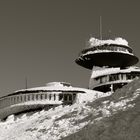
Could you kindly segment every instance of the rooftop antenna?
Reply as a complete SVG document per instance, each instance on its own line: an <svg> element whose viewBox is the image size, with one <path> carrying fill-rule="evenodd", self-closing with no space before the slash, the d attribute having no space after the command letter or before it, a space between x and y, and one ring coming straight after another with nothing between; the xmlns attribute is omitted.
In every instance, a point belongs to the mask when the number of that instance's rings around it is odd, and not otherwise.
<svg viewBox="0 0 140 140"><path fill-rule="evenodd" d="M112 32L110 29L108 30L109 38L111 38L112 34L111 36Z"/></svg>
<svg viewBox="0 0 140 140"><path fill-rule="evenodd" d="M100 40L102 40L102 16L100 16L100 29L99 27L100 35Z"/></svg>
<svg viewBox="0 0 140 140"><path fill-rule="evenodd" d="M27 77L25 77L25 89L27 89L28 88L28 84Z"/></svg>

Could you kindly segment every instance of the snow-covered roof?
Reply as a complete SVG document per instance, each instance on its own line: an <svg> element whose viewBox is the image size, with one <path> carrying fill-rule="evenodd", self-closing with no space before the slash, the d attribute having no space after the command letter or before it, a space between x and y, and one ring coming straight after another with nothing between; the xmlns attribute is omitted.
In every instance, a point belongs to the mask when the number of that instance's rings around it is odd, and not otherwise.
<svg viewBox="0 0 140 140"><path fill-rule="evenodd" d="M52 92L56 94L58 94L64 92L70 92L83 93L92 92L92 90L84 88L70 86L70 84L65 82L49 82L51 83L47 83L46 86L37 87L25 89L18 90L12 93L5 96L0 97L0 99L4 98L8 96L16 95L21 94L31 93L46 92L46 93L48 92Z"/></svg>
<svg viewBox="0 0 140 140"><path fill-rule="evenodd" d="M91 78L95 78L101 76L112 74L119 73L125 73L134 72L132 71L136 72L140 72L140 68L136 67L130 67L125 69L115 68L104 68L96 70L93 69L92 73Z"/></svg>
<svg viewBox="0 0 140 140"><path fill-rule="evenodd" d="M37 92L42 91L49 91L58 92L56 91L60 92L63 91L61 92L66 91L70 91L81 92L85 93L83 92L88 92L89 90L84 88L74 87L70 86L68 83L62 82L50 82L52 83L47 83L46 86L38 87L30 88L26 89L22 89L14 92L14 93L25 92L34 92L35 90L35 92L39 91Z"/></svg>
<svg viewBox="0 0 140 140"><path fill-rule="evenodd" d="M112 39L104 40L97 39L93 37L92 36L89 40L89 45L90 43L89 48L92 47L101 46L106 44L111 45L111 44L118 45L128 46L128 42L124 39L120 37L116 38L113 40Z"/></svg>

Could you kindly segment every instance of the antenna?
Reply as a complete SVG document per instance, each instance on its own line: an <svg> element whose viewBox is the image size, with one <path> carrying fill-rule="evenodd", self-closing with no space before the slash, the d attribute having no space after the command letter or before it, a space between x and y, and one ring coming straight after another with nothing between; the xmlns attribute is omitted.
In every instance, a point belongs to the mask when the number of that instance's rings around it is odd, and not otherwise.
<svg viewBox="0 0 140 140"><path fill-rule="evenodd" d="M108 35L110 39L111 37L112 32L109 28L108 33L110 35Z"/></svg>
<svg viewBox="0 0 140 140"><path fill-rule="evenodd" d="M99 27L100 34L100 38L102 41L102 16L100 16L100 29Z"/></svg>
<svg viewBox="0 0 140 140"><path fill-rule="evenodd" d="M28 84L27 77L25 77L25 89L27 89L28 88Z"/></svg>

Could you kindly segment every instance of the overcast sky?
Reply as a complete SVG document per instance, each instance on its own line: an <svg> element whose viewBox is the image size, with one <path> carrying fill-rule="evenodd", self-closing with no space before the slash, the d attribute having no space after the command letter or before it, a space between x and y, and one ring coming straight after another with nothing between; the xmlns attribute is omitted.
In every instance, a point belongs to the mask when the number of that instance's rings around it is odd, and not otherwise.
<svg viewBox="0 0 140 140"><path fill-rule="evenodd" d="M90 70L80 67L74 62L77 57L80 50L84 48L87 40L92 36L99 38L99 17L102 16L103 26L103 39L107 38L122 37L128 40L129 44L133 49L136 55L140 58L140 33L139 29L140 21L140 4L139 0L68 0L1 0L0 3L0 96L8 94L16 90L25 88L25 77L28 77L28 87L42 86L49 82L56 81L64 81L72 83L73 86L88 87L88 83L91 72ZM137 66L140 66L139 62Z"/></svg>

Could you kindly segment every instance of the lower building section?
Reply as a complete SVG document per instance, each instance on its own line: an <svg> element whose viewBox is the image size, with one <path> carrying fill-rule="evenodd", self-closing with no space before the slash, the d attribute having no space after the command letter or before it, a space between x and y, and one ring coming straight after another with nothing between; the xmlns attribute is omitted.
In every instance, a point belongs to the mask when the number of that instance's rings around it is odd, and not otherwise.
<svg viewBox="0 0 140 140"><path fill-rule="evenodd" d="M103 92L112 92L116 91L116 90L121 88L125 85L129 83L124 82L126 83L120 83L108 84L97 87L96 87L92 90L95 90Z"/></svg>
<svg viewBox="0 0 140 140"><path fill-rule="evenodd" d="M34 110L46 108L49 109L50 107L54 107L60 105L70 105L74 103L76 99L76 94L79 93L75 91L67 92L52 92L48 91L50 92L42 92L38 93L34 92L33 93L27 92L23 94L19 94L7 96L0 99L0 119L6 118L8 116L12 114L22 113L23 112L31 110Z"/></svg>
<svg viewBox="0 0 140 140"><path fill-rule="evenodd" d="M129 67L131 68L126 68L122 69L118 68L104 68L96 70L94 70L92 71L92 75L90 81L89 88L92 89L99 91L106 92L112 91L113 93L116 89L120 88L130 82L136 78L139 78L140 76L140 69L135 67Z"/></svg>

